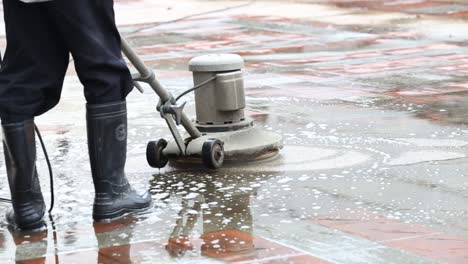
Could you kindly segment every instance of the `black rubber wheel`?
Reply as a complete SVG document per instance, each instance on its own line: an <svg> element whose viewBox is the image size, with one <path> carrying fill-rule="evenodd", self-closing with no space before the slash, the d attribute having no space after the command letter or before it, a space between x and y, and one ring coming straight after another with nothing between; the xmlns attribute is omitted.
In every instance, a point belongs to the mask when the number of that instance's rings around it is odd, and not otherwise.
<svg viewBox="0 0 468 264"><path fill-rule="evenodd" d="M217 139L210 139L204 143L203 145L202 152L202 156L203 164L207 167L211 169L217 169L223 166L225 154L224 156L224 143Z"/></svg>
<svg viewBox="0 0 468 264"><path fill-rule="evenodd" d="M154 168L162 168L166 166L168 162L168 158L164 156L163 151L166 147L168 143L167 142L166 140L161 138L162 139L160 139L156 141L150 141L147 146L146 154L147 158L147 161L150 166Z"/></svg>

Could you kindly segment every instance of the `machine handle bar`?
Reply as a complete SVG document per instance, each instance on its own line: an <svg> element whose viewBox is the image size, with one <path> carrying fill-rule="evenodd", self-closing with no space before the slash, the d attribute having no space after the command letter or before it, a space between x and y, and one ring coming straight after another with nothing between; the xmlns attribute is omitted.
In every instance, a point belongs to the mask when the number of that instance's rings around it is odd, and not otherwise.
<svg viewBox="0 0 468 264"><path fill-rule="evenodd" d="M156 78L154 72L146 66L136 53L131 47L128 41L121 35L122 46L122 50L125 55L140 74L139 81L147 83L155 92L159 97L163 103L173 100L172 94L166 89L162 86ZM203 136L194 124L185 113L181 113L181 123L185 129L192 138L193 139Z"/></svg>

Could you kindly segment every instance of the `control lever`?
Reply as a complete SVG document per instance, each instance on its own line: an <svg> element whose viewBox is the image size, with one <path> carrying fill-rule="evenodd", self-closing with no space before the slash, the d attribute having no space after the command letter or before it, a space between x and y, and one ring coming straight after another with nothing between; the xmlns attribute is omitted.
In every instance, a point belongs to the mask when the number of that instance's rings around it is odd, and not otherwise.
<svg viewBox="0 0 468 264"><path fill-rule="evenodd" d="M172 104L169 100L167 103L163 105L160 109L162 111L160 111L162 115L171 114L174 118L175 121L178 127L181 123L181 122L183 110L186 104L186 102L180 105Z"/></svg>

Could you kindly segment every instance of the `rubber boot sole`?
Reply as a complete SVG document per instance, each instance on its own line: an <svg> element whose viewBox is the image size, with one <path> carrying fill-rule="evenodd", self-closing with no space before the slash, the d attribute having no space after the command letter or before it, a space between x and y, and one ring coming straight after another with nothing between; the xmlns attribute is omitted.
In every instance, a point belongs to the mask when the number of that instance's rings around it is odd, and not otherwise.
<svg viewBox="0 0 468 264"><path fill-rule="evenodd" d="M132 208L124 207L117 211L108 213L106 214L93 214L93 217L94 221L99 222L105 222L117 220L126 216L130 214L138 214L149 210L153 204L152 201L149 205L143 208Z"/></svg>

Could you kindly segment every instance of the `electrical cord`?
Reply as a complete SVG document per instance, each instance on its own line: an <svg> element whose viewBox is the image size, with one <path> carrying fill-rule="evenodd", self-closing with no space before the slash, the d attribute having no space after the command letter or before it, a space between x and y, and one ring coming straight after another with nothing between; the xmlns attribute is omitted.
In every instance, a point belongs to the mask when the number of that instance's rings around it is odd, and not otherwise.
<svg viewBox="0 0 468 264"><path fill-rule="evenodd" d="M184 96L200 88L206 84L216 79L216 76L213 77L187 90L182 93L176 97L175 102L176 102Z"/></svg>
<svg viewBox="0 0 468 264"><path fill-rule="evenodd" d="M44 143L40 132L37 126L35 124L35 130L38 137L44 154L47 164L49 172L50 182L50 189L51 197L49 210L48 211L50 215L54 207L55 198L54 197L54 181L53 172L49 157Z"/></svg>
<svg viewBox="0 0 468 264"><path fill-rule="evenodd" d="M7 203L11 203L11 200L9 199L4 198L0 198L0 202Z"/></svg>
<svg viewBox="0 0 468 264"><path fill-rule="evenodd" d="M193 14L182 17L172 20L156 23L152 25L142 27L128 33L126 34L131 35L146 30L151 29L155 27L157 27L161 25L165 25L182 21L191 18L205 15L219 13L231 10L249 6L255 3L258 0L252 0L246 3L232 6L224 8L214 10L198 13Z"/></svg>
<svg viewBox="0 0 468 264"><path fill-rule="evenodd" d="M50 187L51 197L50 206L48 211L49 215L51 214L54 207L54 199L55 201L54 194L54 185L53 172L49 157L44 143L40 132L37 126L35 125L34 124L34 128L37 135L39 139L43 152L45 156L49 172L50 182ZM11 203L13 202L9 199L4 198L0 198L0 202L7 203Z"/></svg>

